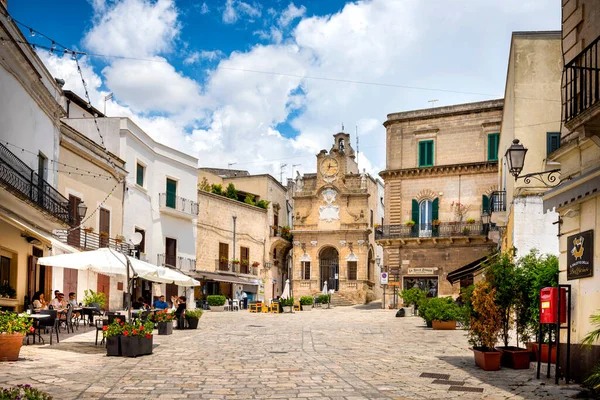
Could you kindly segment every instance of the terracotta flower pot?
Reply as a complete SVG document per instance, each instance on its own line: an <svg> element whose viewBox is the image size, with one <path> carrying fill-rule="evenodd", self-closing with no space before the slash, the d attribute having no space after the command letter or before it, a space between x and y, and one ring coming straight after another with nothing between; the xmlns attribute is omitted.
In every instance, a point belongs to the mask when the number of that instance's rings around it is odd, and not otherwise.
<svg viewBox="0 0 600 400"><path fill-rule="evenodd" d="M501 357L502 353L498 351L485 351L481 348L474 347L472 349L474 353L475 363L476 365L486 371L495 371L500 369L500 365Z"/></svg>
<svg viewBox="0 0 600 400"><path fill-rule="evenodd" d="M10 334L4 333L0 333L0 361L17 361L18 359L23 340L24 334L20 333L14 333Z"/></svg>
<svg viewBox="0 0 600 400"><path fill-rule="evenodd" d="M527 369L529 368L531 353L529 350L511 346L507 347L498 347L497 349L502 352L501 361L501 366L514 369Z"/></svg>
<svg viewBox="0 0 600 400"><path fill-rule="evenodd" d="M432 326L434 330L455 330L456 328L456 321L445 321L433 320L432 322Z"/></svg>

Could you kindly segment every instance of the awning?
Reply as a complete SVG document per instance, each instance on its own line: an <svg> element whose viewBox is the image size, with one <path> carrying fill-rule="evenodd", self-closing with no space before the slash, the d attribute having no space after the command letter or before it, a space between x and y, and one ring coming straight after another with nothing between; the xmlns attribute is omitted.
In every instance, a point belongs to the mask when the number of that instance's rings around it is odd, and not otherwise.
<svg viewBox="0 0 600 400"><path fill-rule="evenodd" d="M596 168L578 177L568 181L563 181L560 185L544 194L543 199L543 210L554 210L581 202L589 198L600 194L600 168Z"/></svg>
<svg viewBox="0 0 600 400"><path fill-rule="evenodd" d="M243 285L249 285L258 286L259 284L258 280L254 281L241 277L233 275L220 274L216 272L206 271L193 271L190 275L197 279L202 280L211 280L221 282L231 283Z"/></svg>
<svg viewBox="0 0 600 400"><path fill-rule="evenodd" d="M452 284L464 278L472 275L480 270L485 267L485 262L489 259L496 257L498 253L491 256L485 256L470 263L452 272L447 275L447 280Z"/></svg>
<svg viewBox="0 0 600 400"><path fill-rule="evenodd" d="M0 207L0 219L15 227L31 234L31 235L47 245L51 246L53 250L52 254L68 254L81 252L76 248L61 242L52 236L52 234L34 226L18 217L17 215L6 209Z"/></svg>

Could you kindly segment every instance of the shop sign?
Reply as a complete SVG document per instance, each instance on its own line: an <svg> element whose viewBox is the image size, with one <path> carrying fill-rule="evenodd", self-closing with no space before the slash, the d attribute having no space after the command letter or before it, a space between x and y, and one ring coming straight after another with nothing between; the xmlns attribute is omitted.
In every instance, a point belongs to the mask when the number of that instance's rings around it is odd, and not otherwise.
<svg viewBox="0 0 600 400"><path fill-rule="evenodd" d="M408 275L433 275L435 272L436 268L408 268Z"/></svg>
<svg viewBox="0 0 600 400"><path fill-rule="evenodd" d="M567 237L567 280L571 280L589 277L593 276L593 262L594 252L593 245L594 241L593 236L593 230L583 232Z"/></svg>

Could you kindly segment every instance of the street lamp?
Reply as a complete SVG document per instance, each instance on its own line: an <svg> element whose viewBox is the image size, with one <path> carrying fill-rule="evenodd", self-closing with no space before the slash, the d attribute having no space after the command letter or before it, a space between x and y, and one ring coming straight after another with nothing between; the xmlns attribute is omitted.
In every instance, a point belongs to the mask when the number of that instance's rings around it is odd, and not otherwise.
<svg viewBox="0 0 600 400"><path fill-rule="evenodd" d="M528 149L523 146L518 139L514 139L511 146L506 150L505 157L510 174L514 177L516 182L519 179L523 179L524 183L527 184L531 183L531 178L535 179L548 188L558 186L562 181L572 179L569 175L565 179L561 179L560 174L560 169L554 169L545 171L529 173L524 175L520 175L523 169L526 154Z"/></svg>
<svg viewBox="0 0 600 400"><path fill-rule="evenodd" d="M79 219L80 219L84 218L87 212L87 207L84 202L85 201L80 201L77 207L77 211ZM78 223L80 222L78 221L77 221Z"/></svg>

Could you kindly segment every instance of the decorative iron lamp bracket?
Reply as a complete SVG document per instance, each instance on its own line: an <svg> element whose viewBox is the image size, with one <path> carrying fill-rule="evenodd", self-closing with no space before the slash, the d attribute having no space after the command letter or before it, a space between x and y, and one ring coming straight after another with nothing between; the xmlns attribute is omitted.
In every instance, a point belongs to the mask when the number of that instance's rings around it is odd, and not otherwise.
<svg viewBox="0 0 600 400"><path fill-rule="evenodd" d="M530 184L532 179L536 180L545 186L549 188L558 186L563 181L560 177L560 169L553 169L553 170L538 172L531 173L520 176L515 177L515 181L522 178L525 184ZM563 180L570 180L571 178L570 176Z"/></svg>

